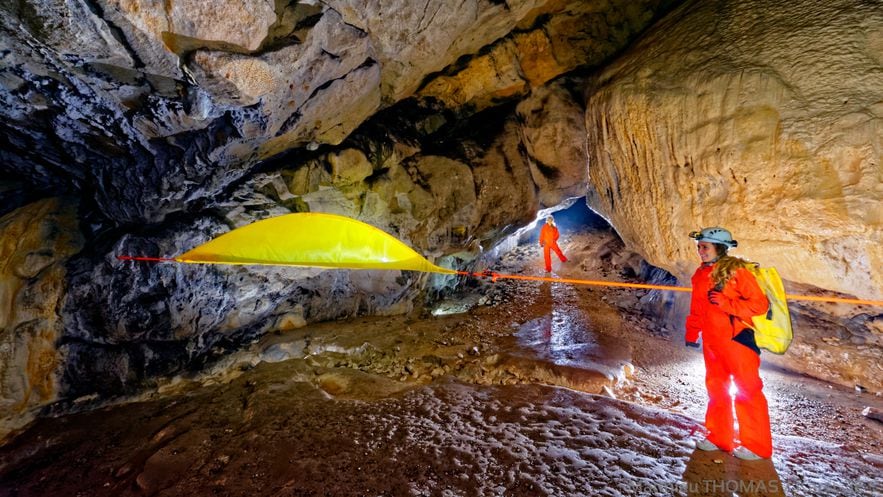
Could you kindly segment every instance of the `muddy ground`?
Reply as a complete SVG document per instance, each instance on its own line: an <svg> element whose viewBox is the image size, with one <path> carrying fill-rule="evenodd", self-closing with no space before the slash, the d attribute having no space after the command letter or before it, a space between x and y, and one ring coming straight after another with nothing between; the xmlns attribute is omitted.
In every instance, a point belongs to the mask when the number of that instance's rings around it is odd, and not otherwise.
<svg viewBox="0 0 883 497"><path fill-rule="evenodd" d="M311 325L286 333L273 334L201 374L172 379L140 398L38 421L0 449L0 496L131 495L445 496L632 495L879 495L883 485L883 424L861 415L865 407L883 408L881 397L768 367L762 369L773 422L775 455L770 461L744 462L724 453L695 451L692 442L700 437L705 398L701 352L684 348L682 330L646 315L640 300L647 292L544 282L482 280L471 283L465 292L408 316L366 318ZM635 261L610 230L590 230L568 237L563 247L571 262L555 265L554 277L620 280L634 276ZM492 269L502 273L542 275L541 255L532 244L507 253Z"/></svg>

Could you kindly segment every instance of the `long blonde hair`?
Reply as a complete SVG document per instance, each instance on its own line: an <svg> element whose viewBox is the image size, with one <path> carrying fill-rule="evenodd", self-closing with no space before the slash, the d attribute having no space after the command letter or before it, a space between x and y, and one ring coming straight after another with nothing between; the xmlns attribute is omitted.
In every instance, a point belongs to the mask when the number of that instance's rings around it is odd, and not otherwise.
<svg viewBox="0 0 883 497"><path fill-rule="evenodd" d="M748 269L753 266L757 266L756 263L734 256L725 255L719 258L715 263L711 276L716 288L723 288L738 268Z"/></svg>

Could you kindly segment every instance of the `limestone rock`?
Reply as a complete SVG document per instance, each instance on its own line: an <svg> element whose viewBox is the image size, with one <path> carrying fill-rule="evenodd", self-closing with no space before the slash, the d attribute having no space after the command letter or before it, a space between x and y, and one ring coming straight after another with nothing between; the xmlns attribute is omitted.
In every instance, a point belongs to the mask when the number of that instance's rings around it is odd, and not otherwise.
<svg viewBox="0 0 883 497"><path fill-rule="evenodd" d="M475 232L482 235L482 239L495 240L490 234L512 233L514 226L523 226L533 220L539 207L539 200L527 158L523 152L523 144L519 127L514 119L508 119L504 122L500 138L494 141L485 154L477 162L473 170L479 202L480 223ZM493 244L487 243L484 248L488 248Z"/></svg>
<svg viewBox="0 0 883 497"><path fill-rule="evenodd" d="M883 72L879 47L883 31L883 12L877 4L853 0L825 4L804 0L790 2L746 1L690 1L671 14L600 75L590 91L586 115L589 157L590 206L611 221L628 245L636 248L651 262L686 280L697 263L689 231L718 224L731 229L741 244L735 254L778 268L784 279L873 299L883 299L883 240L881 143Z"/></svg>
<svg viewBox="0 0 883 497"><path fill-rule="evenodd" d="M3 169L44 188L73 188L92 198L106 217L116 222L161 221L167 214L192 207L194 201L211 204L216 195L247 174L253 164L288 150L339 143L370 115L414 93L425 77L505 36L543 0L492 2L474 0L458 3L372 2L361 0L277 3L260 0L213 2L188 1L159 3L140 0L107 0L89 4L30 1L1 6L0 29L3 41L3 64L0 68L0 129Z"/></svg>
<svg viewBox="0 0 883 497"><path fill-rule="evenodd" d="M64 280L66 272L64 262L81 248L83 241L77 228L76 205L64 200L52 199L34 203L0 218L0 340L0 432L5 432L22 424L29 419L28 413L55 400L59 392L59 379L63 358L55 346L63 331L59 313L65 289Z"/></svg>
<svg viewBox="0 0 883 497"><path fill-rule="evenodd" d="M528 98L519 103L517 111L522 123L521 128L527 153L530 158L529 164L534 183L538 185L540 193L540 204L547 207L560 204L568 198L582 196L586 194L587 160L585 143L584 108L575 101L563 84L550 84L537 90Z"/></svg>
<svg viewBox="0 0 883 497"><path fill-rule="evenodd" d="M648 26L658 12L667 10L673 2L656 0L592 2L556 0L545 2L537 7L521 20L517 30L495 43L490 49L468 60L463 66L432 78L419 92L420 97L439 99L449 108L477 112L514 96L527 96L531 91L564 74L582 66L599 64L612 55L633 36Z"/></svg>
<svg viewBox="0 0 883 497"><path fill-rule="evenodd" d="M474 58L461 70L452 75L441 75L429 82L420 92L421 97L438 99L448 107L457 109L468 104L476 110L480 110L490 107L500 101L515 96L525 94L530 87L521 72L517 62L517 46L510 40L504 40L496 45L490 55Z"/></svg>
<svg viewBox="0 0 883 497"><path fill-rule="evenodd" d="M150 35L152 39L163 42L174 52L178 52L176 44L177 39L197 40L206 43L222 43L248 50L257 50L268 35L269 28L277 19L273 3L263 0L225 0L214 2L209 9L201 0L180 0L164 4L162 9L157 9L155 2L140 0L108 0L108 6L117 11L132 26Z"/></svg>
<svg viewBox="0 0 883 497"><path fill-rule="evenodd" d="M460 55L477 53L483 46L504 36L536 8L544 4L544 0L520 0L502 3L473 0L457 3L435 0L422 4L401 0L386 2L336 0L327 3L340 13L347 24L360 27L366 32L375 48L377 60L384 69L384 75L381 83L384 100L394 102L413 94L425 75L437 72L457 60Z"/></svg>
<svg viewBox="0 0 883 497"><path fill-rule="evenodd" d="M329 156L329 160L331 167L332 183L343 186L349 185L360 182L364 180L373 173L373 166L368 160L364 153L356 149L345 149L338 153L333 153Z"/></svg>
<svg viewBox="0 0 883 497"><path fill-rule="evenodd" d="M862 415L866 417L877 421L883 423L883 413L880 409L872 407L865 407L862 411Z"/></svg>

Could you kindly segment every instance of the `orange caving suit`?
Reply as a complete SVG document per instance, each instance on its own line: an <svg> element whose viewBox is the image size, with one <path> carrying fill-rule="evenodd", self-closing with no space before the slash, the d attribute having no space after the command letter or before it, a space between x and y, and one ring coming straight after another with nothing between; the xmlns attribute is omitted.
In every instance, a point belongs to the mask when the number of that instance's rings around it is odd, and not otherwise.
<svg viewBox="0 0 883 497"><path fill-rule="evenodd" d="M723 295L717 305L711 303L707 293L715 287L711 276L713 264L702 264L692 277L692 297L690 313L686 321L686 341L696 343L702 333L704 359L706 368L706 383L709 399L706 416L706 427L709 432L708 439L722 450L729 451L735 448L735 435L732 401L729 391L731 377L738 390L735 396L735 409L739 427L738 437L742 445L759 456L769 458L772 453L772 444L768 405L762 390L763 385L759 375L760 358L757 352L732 339L746 327L740 320L751 323L751 317L766 312L769 303L752 274L744 268L737 269L721 291Z"/></svg>
<svg viewBox="0 0 883 497"><path fill-rule="evenodd" d="M561 262L566 262L567 258L564 256L557 243L559 236L559 231L555 226L548 224L544 224L541 229L539 240L541 246L543 246L545 266L547 272L551 271L551 257L550 250L555 252Z"/></svg>

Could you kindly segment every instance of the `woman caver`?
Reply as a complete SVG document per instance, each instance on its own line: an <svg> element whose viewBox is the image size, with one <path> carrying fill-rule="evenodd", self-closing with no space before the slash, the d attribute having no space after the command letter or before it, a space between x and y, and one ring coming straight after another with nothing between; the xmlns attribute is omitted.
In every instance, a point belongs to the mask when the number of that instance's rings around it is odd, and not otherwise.
<svg viewBox="0 0 883 497"><path fill-rule="evenodd" d="M554 219L551 215L546 218L546 223L542 226L539 238L539 244L543 247L545 266L545 271L550 272L552 268L551 265L551 257L550 250L555 252L559 259L562 263L567 262L567 258L564 256L557 243L559 236L559 232L555 223Z"/></svg>
<svg viewBox="0 0 883 497"><path fill-rule="evenodd" d="M759 376L760 352L755 343L753 330L747 326L753 316L766 313L769 303L754 277L746 268L747 261L726 255L728 250L737 246L730 232L723 228L711 227L689 235L696 240L698 253L702 263L692 278L692 296L690 313L686 321L686 346L698 347L701 334L706 373L706 385L709 399L706 416L707 438L697 443L697 448L703 450L720 450L731 452L738 458L751 460L771 457L772 446L768 405L762 390L763 385ZM737 434L734 426L733 407L734 402L739 429ZM730 393L731 383L737 389L733 398Z"/></svg>

